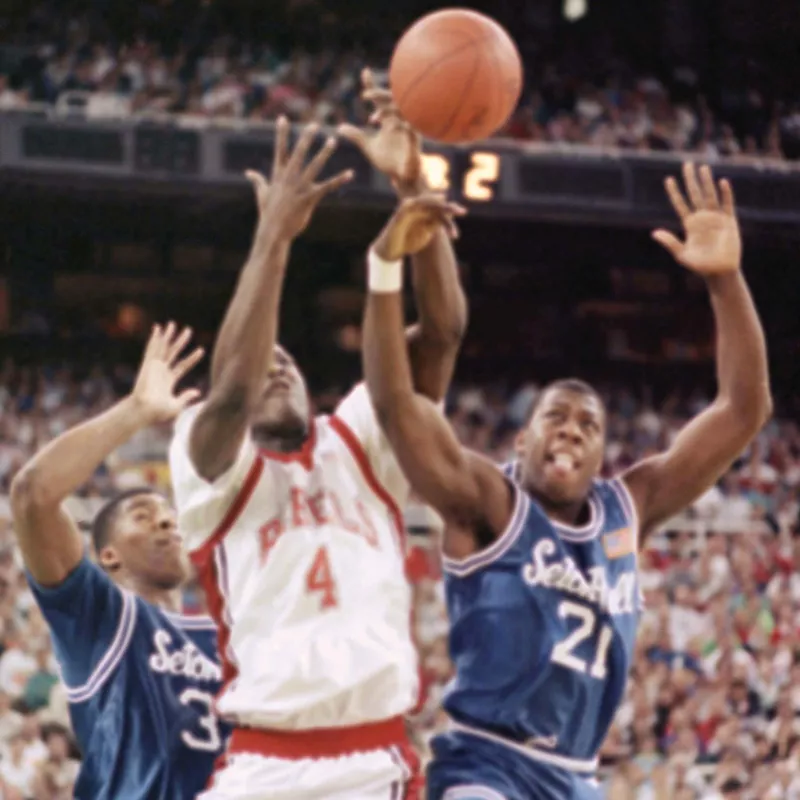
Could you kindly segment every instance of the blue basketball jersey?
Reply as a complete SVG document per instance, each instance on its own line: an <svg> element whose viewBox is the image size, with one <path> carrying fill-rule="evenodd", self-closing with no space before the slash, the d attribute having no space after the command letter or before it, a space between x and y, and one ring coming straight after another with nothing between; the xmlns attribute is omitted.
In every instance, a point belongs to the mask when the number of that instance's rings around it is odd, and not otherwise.
<svg viewBox="0 0 800 800"><path fill-rule="evenodd" d="M223 750L225 733L213 711L213 700L221 685L221 670L217 662L216 635L211 619L170 614L119 587L97 566L85 558L60 586L52 588L38 586L29 575L30 585L50 627L55 652L67 692L74 731L84 756L74 795L79 800L193 800L208 782L215 760Z"/></svg>
<svg viewBox="0 0 800 800"><path fill-rule="evenodd" d="M582 527L565 526L550 519L538 503L515 485L515 505L509 528L488 548L463 560L443 559L450 629L450 650L456 672L443 703L456 729L473 736L481 734L487 743L503 744L545 764L590 775L596 765L597 754L623 696L634 647L639 607L639 592L636 568L637 521L632 499L622 481L595 481L589 498L590 522ZM560 797L580 796L577 791L560 790Z"/></svg>

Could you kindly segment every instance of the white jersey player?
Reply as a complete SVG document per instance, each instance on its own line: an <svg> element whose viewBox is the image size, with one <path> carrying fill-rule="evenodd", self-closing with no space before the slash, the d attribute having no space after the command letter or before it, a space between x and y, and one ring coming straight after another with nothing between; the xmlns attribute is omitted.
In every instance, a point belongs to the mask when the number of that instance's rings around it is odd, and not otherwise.
<svg viewBox="0 0 800 800"><path fill-rule="evenodd" d="M405 576L402 510L408 487L380 430L364 385L357 386L330 417L312 417L306 383L290 356L275 344L278 304L290 243L304 228L318 199L344 175L323 184L312 183L335 145L331 140L305 168L303 164L315 131L306 127L292 156L287 154L287 124L278 124L272 181L251 173L259 201L259 224L252 250L215 345L211 368L211 388L207 401L179 418L170 455L180 526L207 595L209 610L218 623L224 686L217 703L219 713L235 726L224 764L202 800L270 799L387 800L415 796L417 763L406 739L403 715L413 707L418 689L416 656L410 632L411 598ZM420 321L409 342L419 390L439 400L449 381L463 325L463 305L451 248L442 233L414 264ZM385 103L381 128L361 149L409 192L422 189L405 172L419 162L418 141Z"/></svg>

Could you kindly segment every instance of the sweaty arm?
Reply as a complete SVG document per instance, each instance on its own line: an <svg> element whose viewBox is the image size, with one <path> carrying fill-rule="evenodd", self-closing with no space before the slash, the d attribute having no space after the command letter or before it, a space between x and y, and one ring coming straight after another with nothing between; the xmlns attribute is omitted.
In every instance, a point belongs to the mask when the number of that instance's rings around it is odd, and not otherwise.
<svg viewBox="0 0 800 800"><path fill-rule="evenodd" d="M87 481L110 454L147 424L132 397L127 397L102 414L66 432L51 442L20 470L11 485L11 500L14 528L27 570L36 582L45 586L58 585L73 571L83 557L84 543L76 524L62 507L62 502Z"/></svg>
<svg viewBox="0 0 800 800"><path fill-rule="evenodd" d="M279 306L291 242L278 234L268 214L260 217L249 257L243 269L217 338L212 354L210 392L201 410L195 417L189 443L191 459L198 474L208 481L213 481L233 466L244 440L251 408L264 386L277 337Z"/></svg>
<svg viewBox="0 0 800 800"><path fill-rule="evenodd" d="M330 138L316 155L304 164L317 131L317 125L306 125L292 153L288 152L289 125L285 118L280 118L276 128L275 151L271 182L256 172L246 173L255 187L259 210L259 220L250 255L241 274L214 347L211 368L211 385L208 398L193 423L189 443L189 453L196 473L207 482L214 482L235 464L245 439L252 409L259 400L269 373L277 335L279 306L291 243L307 226L314 210L322 199L351 179L352 173L347 171L321 182L314 182L335 149L336 141Z"/></svg>
<svg viewBox="0 0 800 800"><path fill-rule="evenodd" d="M104 460L145 424L130 396L102 414L66 432L50 443L21 469L11 486L11 499L14 527L34 596L50 628L55 652L70 702L84 702L100 690L127 646L133 629L135 606L132 596L121 591L104 572L85 556L83 539L74 521L62 506L63 501L89 479Z"/></svg>
<svg viewBox="0 0 800 800"><path fill-rule="evenodd" d="M459 279L457 261L451 242L444 230L439 230L425 249L411 257L412 276L419 321L407 329L406 333L411 360L414 389L436 402L444 397L452 377L458 352L467 325L467 305Z"/></svg>
<svg viewBox="0 0 800 800"><path fill-rule="evenodd" d="M449 423L431 400L415 391L403 325L402 293L398 292L369 292L364 323L363 352L365 377L378 420L411 487L444 518L446 525L444 549L446 555L461 559L475 551L477 545L475 533L479 528L487 528L496 536L507 527L512 515L513 496L501 472L486 459L461 447Z"/></svg>
<svg viewBox="0 0 800 800"><path fill-rule="evenodd" d="M633 466L624 477L638 508L642 533L646 534L690 504L720 478L758 433L771 414L772 404L769 386L767 354L764 334L754 304L743 275L738 271L706 278L717 328L717 371L718 393L712 404L683 428L667 452L647 459Z"/></svg>

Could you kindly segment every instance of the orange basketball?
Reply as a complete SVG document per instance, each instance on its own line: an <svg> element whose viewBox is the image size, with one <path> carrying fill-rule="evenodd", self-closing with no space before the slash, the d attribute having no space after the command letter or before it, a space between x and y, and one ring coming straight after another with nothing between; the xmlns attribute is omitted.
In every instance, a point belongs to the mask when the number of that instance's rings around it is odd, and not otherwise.
<svg viewBox="0 0 800 800"><path fill-rule="evenodd" d="M408 122L426 137L448 143L476 141L492 135L507 121L518 102L522 87L522 65L516 46L506 31L495 21L479 13L463 9L447 9L432 13L418 20L404 33L393 53L389 75L391 91L401 113Z"/></svg>

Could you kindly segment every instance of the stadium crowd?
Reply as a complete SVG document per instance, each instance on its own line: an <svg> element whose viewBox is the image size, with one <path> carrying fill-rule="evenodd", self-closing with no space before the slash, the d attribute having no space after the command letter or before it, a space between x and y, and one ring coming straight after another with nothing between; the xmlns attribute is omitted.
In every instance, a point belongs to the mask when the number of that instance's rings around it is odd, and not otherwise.
<svg viewBox="0 0 800 800"><path fill-rule="evenodd" d="M795 422L773 421L750 452L682 518L648 542L639 560L645 605L627 697L602 752L603 774L611 797L632 800L744 798L772 800L800 798L800 544L797 538L800 477L800 428ZM79 756L69 738L66 702L48 642L47 629L28 591L15 546L7 499L0 497L0 799L50 800L68 799ZM5 491L16 470L42 444L77 421L108 406L130 383L132 372L19 367L9 362L0 370L0 488ZM417 743L424 752L428 739L446 723L439 701L452 669L447 653L447 622L436 550L437 522L427 510L413 505L406 514L412 539L408 570L415 587L416 627L422 655L426 701L412 722ZM699 393L654 404L620 388L606 393L609 415L606 470L613 473L669 442L684 421L706 401ZM538 390L528 384L509 396L489 387L461 387L452 391L448 411L462 441L502 462L513 457L514 438ZM147 480L168 489L168 474L163 462L171 430L166 426L143 434L117 453L72 503L75 516L86 524L111 491ZM185 594L188 608L200 611L202 598L192 585Z"/></svg>
<svg viewBox="0 0 800 800"><path fill-rule="evenodd" d="M335 34L342 21L322 19L305 41L288 50L280 35L254 43L232 35L219 35L220 17L187 19L179 36L172 16L176 3L144 4L139 33L122 40L90 14L74 15L45 4L33 7L24 25L7 25L0 32L4 66L0 74L0 110L47 107L60 114L76 114L98 119L146 115L181 114L183 124L203 124L224 119L273 120L280 112L297 121L317 121L332 125L345 121L364 122L364 111L358 100L359 72L366 63L386 63L392 46L376 35L372 53L356 47L343 49ZM568 51L555 58L526 58L528 85L516 114L498 135L526 142L630 150L696 152L707 160L799 157L800 107L796 98L772 97L756 83L707 98L696 72L686 67L664 75L649 74L614 56L593 57L581 50L580 59ZM326 41L308 50L321 35Z"/></svg>

